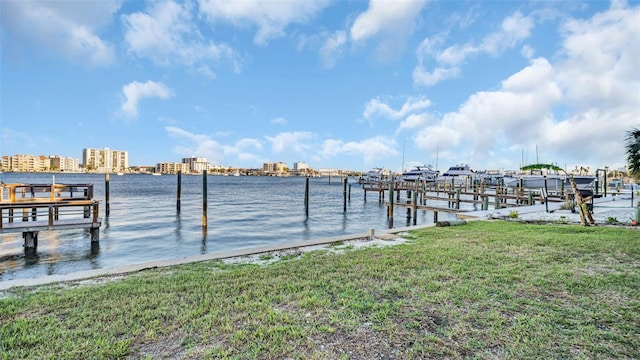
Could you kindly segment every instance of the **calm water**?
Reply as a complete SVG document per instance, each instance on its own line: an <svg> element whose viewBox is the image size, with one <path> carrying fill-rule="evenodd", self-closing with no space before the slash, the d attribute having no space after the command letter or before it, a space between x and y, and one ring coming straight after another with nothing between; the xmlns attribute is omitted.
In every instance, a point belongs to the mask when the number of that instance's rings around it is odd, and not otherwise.
<svg viewBox="0 0 640 360"><path fill-rule="evenodd" d="M105 217L104 174L55 174L55 183L94 183L95 198L101 200L100 213L102 220L99 243L92 245L88 230L40 231L36 254L25 254L21 233L0 234L0 281L22 278L31 278L166 259L178 258L220 251L296 241L301 241L364 232L369 228L388 229L386 207L378 202L378 193L369 193L365 203L363 191L355 181L351 184L351 200L347 205L347 213L343 211L343 186L337 178L330 184L327 178L310 178L310 208L308 218L304 211L305 178L249 177L209 176L207 181L208 225L205 233L202 228L202 176L182 176L181 213L176 212L177 175L154 176L148 175L110 175L110 217ZM6 183L52 183L53 174L37 174L3 173L0 179ZM408 225L405 210L396 208L394 222L395 227ZM432 213L419 210L417 224L432 223Z"/></svg>

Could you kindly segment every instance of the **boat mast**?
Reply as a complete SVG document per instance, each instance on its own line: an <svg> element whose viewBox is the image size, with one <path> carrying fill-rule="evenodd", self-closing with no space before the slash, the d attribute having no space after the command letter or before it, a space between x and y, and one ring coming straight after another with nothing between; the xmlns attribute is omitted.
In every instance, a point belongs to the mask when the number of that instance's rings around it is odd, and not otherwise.
<svg viewBox="0 0 640 360"><path fill-rule="evenodd" d="M402 161L402 173L406 172L405 171L405 166L404 168L405 162L405 154L406 138L405 138L403 142L403 146Z"/></svg>

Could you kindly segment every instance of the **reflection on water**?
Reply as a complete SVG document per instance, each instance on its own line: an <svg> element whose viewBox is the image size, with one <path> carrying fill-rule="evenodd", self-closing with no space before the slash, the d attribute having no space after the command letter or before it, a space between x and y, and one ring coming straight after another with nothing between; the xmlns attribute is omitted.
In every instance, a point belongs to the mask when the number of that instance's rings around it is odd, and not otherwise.
<svg viewBox="0 0 640 360"><path fill-rule="evenodd" d="M32 254L26 254L21 234L0 234L0 281L21 278L30 278L165 259L178 258L213 252L366 232L370 228L388 228L390 221L405 225L406 213L397 210L394 219L388 219L386 206L370 196L365 203L362 189L356 185L351 188L347 211L343 212L343 185L333 179L331 184L324 178L311 178L309 189L309 215L305 214L304 199L305 178L209 176L207 186L207 229L202 228L202 176L182 176L181 212L176 210L177 176L124 175L110 177L110 217L104 218L104 174L56 174L56 183L94 183L95 198L101 200L100 208L102 220L99 243L91 243L89 229L79 229L59 231L41 231L38 237L38 250ZM51 174L30 174L0 173L0 179L6 183L51 183ZM432 212L418 211L417 224L432 222Z"/></svg>

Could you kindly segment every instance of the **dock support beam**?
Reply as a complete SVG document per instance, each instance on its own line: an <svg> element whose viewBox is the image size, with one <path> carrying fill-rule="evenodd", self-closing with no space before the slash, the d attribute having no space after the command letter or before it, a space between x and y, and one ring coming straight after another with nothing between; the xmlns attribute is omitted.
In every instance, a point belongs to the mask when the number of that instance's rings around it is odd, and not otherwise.
<svg viewBox="0 0 640 360"><path fill-rule="evenodd" d="M24 241L24 247L28 249L34 249L37 247L38 239L38 235L39 231L30 231L26 232L22 233L25 243Z"/></svg>
<svg viewBox="0 0 640 360"><path fill-rule="evenodd" d="M90 233L91 241L92 243L97 242L99 242L99 232L100 228L98 227L94 227L90 228Z"/></svg>

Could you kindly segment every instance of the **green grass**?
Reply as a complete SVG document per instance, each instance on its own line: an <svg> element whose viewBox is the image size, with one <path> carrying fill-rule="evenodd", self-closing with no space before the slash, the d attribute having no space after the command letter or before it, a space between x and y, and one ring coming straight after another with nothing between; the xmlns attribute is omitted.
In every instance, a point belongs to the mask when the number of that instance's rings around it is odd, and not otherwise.
<svg viewBox="0 0 640 360"><path fill-rule="evenodd" d="M320 251L285 257L267 265L242 264L228 265L214 261L146 271L119 279L88 285L62 284L7 291L0 301L0 359L150 358L272 359L482 358L532 359L537 358L631 359L640 357L640 232L635 229L524 224L508 222L475 222L462 226L430 228L412 232L408 243L391 247L350 250L339 254Z"/></svg>

